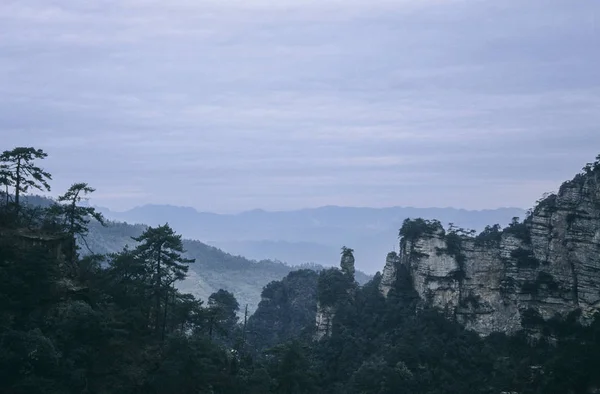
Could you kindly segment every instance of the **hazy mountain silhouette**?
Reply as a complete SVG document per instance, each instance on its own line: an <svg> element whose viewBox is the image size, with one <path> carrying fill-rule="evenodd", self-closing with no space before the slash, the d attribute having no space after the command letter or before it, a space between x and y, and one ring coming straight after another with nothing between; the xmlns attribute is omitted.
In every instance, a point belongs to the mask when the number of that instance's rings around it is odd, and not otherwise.
<svg viewBox="0 0 600 394"><path fill-rule="evenodd" d="M276 259L292 264L312 262L324 265L338 265L340 248L345 245L354 249L358 268L366 272L372 273L381 267L387 253L396 247L398 230L404 219L420 217L428 219L439 219L443 224L452 223L461 227L480 230L486 225L496 223L507 225L514 216L525 216L525 210L518 208L503 208L479 211L450 208L418 208L406 207L372 208L327 206L319 208L272 212L261 210L248 211L237 214L217 214L197 211L193 208L167 205L145 205L122 212L116 212L103 208L98 208L110 219L155 226L167 222L186 238L197 239L236 254L242 255L252 259Z"/></svg>

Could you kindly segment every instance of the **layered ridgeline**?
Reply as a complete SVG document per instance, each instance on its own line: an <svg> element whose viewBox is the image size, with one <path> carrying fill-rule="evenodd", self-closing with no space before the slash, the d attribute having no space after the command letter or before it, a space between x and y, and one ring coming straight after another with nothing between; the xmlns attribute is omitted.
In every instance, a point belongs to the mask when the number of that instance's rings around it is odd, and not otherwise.
<svg viewBox="0 0 600 394"><path fill-rule="evenodd" d="M244 257L232 255L217 248L195 240L184 239L183 243L186 257L195 259L195 264L190 264L186 279L177 284L180 291L192 294L198 298L206 301L211 294L222 288L234 294L242 307L248 304L248 310L250 314L254 312L261 299L262 288L271 282L280 280L292 271L301 268L309 268L314 271L320 271L323 267L315 264L300 266L294 266L277 261L267 260L250 260ZM133 247L137 244L132 238L140 235L147 229L146 225L139 224L135 225L117 222L108 222L105 226L91 222L89 232L81 246L82 252L104 254L120 252L125 246ZM357 280L364 285L371 277L361 272L357 272Z"/></svg>
<svg viewBox="0 0 600 394"><path fill-rule="evenodd" d="M195 264L190 265L186 278L176 284L180 291L192 294L196 297L205 301L212 294L220 289L226 290L234 294L236 298L242 306L248 305L248 310L250 314L254 312L261 299L260 294L264 286L271 282L280 280L294 270L305 268L318 272L324 267L317 264L294 265L272 260L254 260L241 256L228 253L218 248L196 240L188 239L183 239L185 257L195 259ZM89 231L84 238L77 238L82 255L95 254L103 255L120 252L126 247L134 248L137 243L132 238L139 237L149 226L145 224L132 224L114 221L107 221L102 226L99 222L91 221L88 225ZM24 196L23 201L27 206L45 208L50 207L55 201L44 197L36 196ZM356 277L358 282L364 284L372 277L357 270Z"/></svg>
<svg viewBox="0 0 600 394"><path fill-rule="evenodd" d="M593 279L597 228L593 221L600 161L587 167L586 172L562 188L557 197L545 200L522 224L517 221L503 231L492 226L477 237L454 227L445 232L437 222L409 221L404 225L401 254L389 253L385 275L378 274L364 286L357 284L353 249L343 248L339 268L295 271L265 287L257 312L247 321L236 316L241 306L233 294L222 289L210 295L206 303L177 290L177 284L195 263L184 254L183 238L167 225L143 229L134 246L104 257L84 256L74 240L85 238L82 246L110 252L120 249L136 235L129 226L113 225L102 238L89 220L103 221L94 209L80 204L81 198L94 190L85 183L74 184L57 202L43 210L23 204L21 179L45 189L47 184L34 182L51 176L31 162L45 157L44 152L30 148L20 148L0 154L0 183L16 192L0 197L0 393L130 393L367 394L537 393L541 394L600 393L600 312L592 319L597 282ZM524 329L510 335L465 329L466 322L452 302L458 292L458 307L482 302L481 291L495 291L486 283L474 281L466 245L493 253L512 237L519 241L497 270L514 261L515 268L504 268L515 281L507 304L513 303ZM555 216L565 218L568 231L555 224L552 234L565 240L556 246L549 240L548 255L562 255L571 262L572 281L549 270L564 260L538 257L540 218L548 217L546 225L555 223ZM453 290L436 292L441 286L420 287L418 266L434 256L450 255L455 263L446 275L429 275ZM23 158L33 175L24 177L14 158ZM428 250L418 246L436 239L441 240ZM569 213L564 214L564 200L574 201ZM560 315L548 319L552 302ZM495 315L493 302L482 314ZM541 278L540 283L527 284L528 278ZM573 284L570 294L565 283ZM199 272L211 271L205 265Z"/></svg>
<svg viewBox="0 0 600 394"><path fill-rule="evenodd" d="M516 208L505 208L475 211L452 208L416 208L406 207L372 208L327 206L318 208L276 212L256 210L233 214L221 214L198 212L194 208L160 205L146 205L123 212L116 212L105 209L100 209L108 219L130 223L142 223L152 226L161 225L167 222L186 238L199 240L234 254L257 260L272 259L284 261L293 266L310 262L326 266L337 260L340 245L354 245L358 269L372 274L380 268L381 257L397 244L396 232L406 218L438 219L443 223L453 222L460 226L482 230L489 222L506 224L515 216L523 216L526 211Z"/></svg>
<svg viewBox="0 0 600 394"><path fill-rule="evenodd" d="M406 272L423 305L438 307L468 328L485 335L496 331L510 333L558 315L564 317L575 311L580 314L581 323L589 322L600 308L600 160L585 167L584 171L562 185L557 194L550 194L537 203L523 222L514 221L502 231L498 225L488 227L478 235L453 227L445 230L437 220L406 220L400 231L400 254L389 254L380 288L385 296L394 287L400 272Z"/></svg>

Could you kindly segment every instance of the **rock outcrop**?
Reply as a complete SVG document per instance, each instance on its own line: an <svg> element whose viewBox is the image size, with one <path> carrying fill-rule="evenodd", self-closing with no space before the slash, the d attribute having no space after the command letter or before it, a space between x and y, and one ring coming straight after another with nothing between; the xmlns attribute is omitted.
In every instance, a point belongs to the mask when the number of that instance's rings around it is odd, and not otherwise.
<svg viewBox="0 0 600 394"><path fill-rule="evenodd" d="M404 266L410 273L414 287L421 299L421 305L437 307L469 328L485 336L496 331L512 333L541 318L548 319L578 311L582 324L590 321L594 313L600 311L600 161L589 165L571 181L564 183L557 194L553 194L541 200L521 224L516 220L502 231L499 226L489 227L477 236L460 229L445 230L438 221L414 220L406 221L401 231L400 254L396 257L388 255L380 287L382 294L386 295L392 287L399 267Z"/></svg>
<svg viewBox="0 0 600 394"><path fill-rule="evenodd" d="M335 307L332 305L321 305L321 303L317 303L316 324L316 329L314 339L317 340L330 336L331 332L332 325L335 314Z"/></svg>
<svg viewBox="0 0 600 394"><path fill-rule="evenodd" d="M336 312L338 306L342 303L347 301L353 297L358 285L355 280L354 274L355 274L353 250L343 246L340 264L340 269L334 268L327 269L320 272L317 287L317 309L315 321L315 330L314 339L318 340L331 335L332 325Z"/></svg>
<svg viewBox="0 0 600 394"><path fill-rule="evenodd" d="M400 262L398 254L394 252L389 252L386 259L386 264L383 271L382 276L380 283L379 288L384 297L387 297L388 293L394 286L396 282L397 272L397 267Z"/></svg>

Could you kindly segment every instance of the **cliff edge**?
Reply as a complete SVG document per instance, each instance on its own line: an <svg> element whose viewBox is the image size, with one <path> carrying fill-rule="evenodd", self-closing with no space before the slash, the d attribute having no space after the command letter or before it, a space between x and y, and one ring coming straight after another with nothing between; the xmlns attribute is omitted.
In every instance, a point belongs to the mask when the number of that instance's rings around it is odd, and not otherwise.
<svg viewBox="0 0 600 394"><path fill-rule="evenodd" d="M421 298L421 305L437 307L469 328L485 336L496 331L511 333L535 324L539 320L576 313L584 324L592 319L593 314L600 310L600 155L595 162L588 164L581 173L562 185L558 193L549 195L539 201L522 223L516 217L507 228L501 229L499 225L489 226L480 234L453 227L445 230L440 222L420 219L405 221L400 233L400 251L398 256L389 256L383 272L380 289L384 297L395 284L399 267L404 266L410 274L412 285Z"/></svg>

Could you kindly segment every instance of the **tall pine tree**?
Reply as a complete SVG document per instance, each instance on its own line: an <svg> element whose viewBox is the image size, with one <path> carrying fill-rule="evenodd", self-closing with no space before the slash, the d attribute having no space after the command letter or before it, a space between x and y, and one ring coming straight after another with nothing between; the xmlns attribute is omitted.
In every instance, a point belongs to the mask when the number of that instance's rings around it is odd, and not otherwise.
<svg viewBox="0 0 600 394"><path fill-rule="evenodd" d="M26 193L31 189L43 190L50 191L50 186L47 181L52 179L51 174L36 165L34 160L44 159L48 156L43 150L30 147L17 147L10 151L4 151L0 156L0 163L2 166L2 172L6 179L3 183L14 188L14 194L15 214L18 218L20 207L20 198L22 194Z"/></svg>
<svg viewBox="0 0 600 394"><path fill-rule="evenodd" d="M196 261L193 259L188 259L183 257L184 250L181 235L176 234L172 228L167 224L153 228L149 227L141 236L132 238L136 241L140 243L134 250L134 255L142 259L150 266L153 273L151 284L155 301L154 316L155 322L154 327L157 334L164 338L166 323L166 319L169 295L173 290L172 285L177 281L184 279L188 269L187 265ZM163 320L161 325L161 310L162 308ZM163 307L161 308L162 301Z"/></svg>

